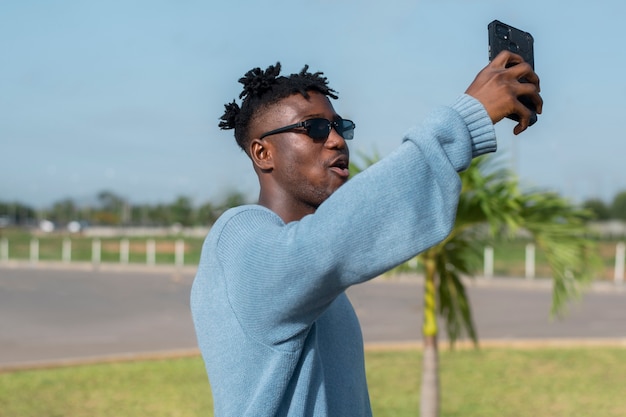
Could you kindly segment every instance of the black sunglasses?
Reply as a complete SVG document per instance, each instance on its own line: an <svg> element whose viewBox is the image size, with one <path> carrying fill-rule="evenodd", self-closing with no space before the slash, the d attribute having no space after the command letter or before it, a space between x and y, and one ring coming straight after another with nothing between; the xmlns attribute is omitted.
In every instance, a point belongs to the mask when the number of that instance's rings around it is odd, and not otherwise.
<svg viewBox="0 0 626 417"><path fill-rule="evenodd" d="M315 140L326 140L330 134L332 128L334 128L338 134L346 140L351 140L354 136L355 123L350 120L344 119L340 119L336 121L332 121L322 118L313 118L294 124L276 129L265 133L260 136L262 140L264 137L301 128L305 129L305 133L311 138Z"/></svg>

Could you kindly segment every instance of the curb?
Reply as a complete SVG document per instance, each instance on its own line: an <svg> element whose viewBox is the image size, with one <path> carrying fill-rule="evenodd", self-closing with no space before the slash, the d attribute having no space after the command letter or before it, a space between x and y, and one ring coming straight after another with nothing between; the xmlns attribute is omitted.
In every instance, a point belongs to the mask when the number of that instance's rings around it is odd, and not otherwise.
<svg viewBox="0 0 626 417"><path fill-rule="evenodd" d="M198 348L147 352L127 353L99 356L76 358L69 358L45 361L26 362L0 365L0 374L22 371L50 369L75 366L143 361L165 360L194 357L200 357L200 352ZM441 351L472 350L485 348L492 349L518 349L522 350L549 349L604 348L626 348L626 338L615 338L613 339L529 339L525 340L517 339L491 339L479 341L477 349L471 341L459 341L452 347L444 340L440 341L438 348ZM369 352L422 350L424 344L419 340L398 342L373 342L365 343L364 351Z"/></svg>
<svg viewBox="0 0 626 417"><path fill-rule="evenodd" d="M553 287L553 282L551 278L537 278L529 279L520 277L497 276L489 278L481 276L463 277L462 281L466 288L479 287L534 289L539 290L551 291ZM583 284L579 287L581 295L587 292L603 292L626 293L626 284L602 280L595 280L586 285ZM395 275L389 274L384 274L370 281L372 282L397 283L423 283L423 275L404 273Z"/></svg>
<svg viewBox="0 0 626 417"><path fill-rule="evenodd" d="M10 364L0 364L0 374L21 371L47 369L98 364L106 364L126 362L173 359L180 358L200 356L200 352L197 347L192 349L182 349L148 352L126 353L97 356L73 358L67 358L26 362L21 362Z"/></svg>
<svg viewBox="0 0 626 417"><path fill-rule="evenodd" d="M447 340L440 340L438 346L438 350L443 351L470 350L486 348L493 349L515 349L526 350L552 348L592 348L603 347L626 348L626 338L608 338L604 339L491 339L479 340L477 348L470 340L457 341L452 348ZM423 342L419 340L414 341L398 342L373 342L365 344L365 351L387 351L420 350L423 348Z"/></svg>
<svg viewBox="0 0 626 417"><path fill-rule="evenodd" d="M110 272L170 272L196 274L197 269L197 265L185 265L179 266L171 264L159 264L151 265L139 263L130 263L126 264L103 262L99 263L85 262L71 262L67 263L54 261L41 261L35 262L16 260L0 261L0 269L19 269L42 270L70 270L92 272L97 272L101 271Z"/></svg>

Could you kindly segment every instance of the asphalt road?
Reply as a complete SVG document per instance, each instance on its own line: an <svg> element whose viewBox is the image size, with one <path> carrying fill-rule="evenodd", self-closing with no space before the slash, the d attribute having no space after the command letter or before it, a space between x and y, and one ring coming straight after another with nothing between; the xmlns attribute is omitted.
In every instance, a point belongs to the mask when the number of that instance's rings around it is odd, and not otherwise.
<svg viewBox="0 0 626 417"><path fill-rule="evenodd" d="M146 355L197 353L196 342L189 310L189 294L194 274L194 269L179 270L164 268L127 268L103 267L95 271L91 266L66 268L58 266L0 266L0 369ZM608 284L597 286L585 293L582 300L571 305L567 316L562 319L550 319L551 290L547 282L510 279L476 280L468 288L479 336L484 343L493 342L569 343L604 342L626 346L626 289ZM348 292L361 322L366 344L412 344L420 341L422 290L419 278L392 280L379 279L351 288Z"/></svg>

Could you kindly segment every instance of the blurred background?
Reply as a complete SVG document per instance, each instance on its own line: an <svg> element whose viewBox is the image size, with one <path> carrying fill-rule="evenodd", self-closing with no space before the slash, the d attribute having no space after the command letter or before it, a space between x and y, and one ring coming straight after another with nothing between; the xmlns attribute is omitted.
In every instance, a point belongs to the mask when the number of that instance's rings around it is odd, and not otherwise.
<svg viewBox="0 0 626 417"><path fill-rule="evenodd" d="M217 124L226 103L238 97L241 90L237 79L250 69L282 62L284 74L297 72L307 63L312 71L323 71L341 98L334 104L339 113L357 122L356 139L350 143L352 155L386 155L399 144L405 131L422 120L434 106L452 103L488 62L487 25L494 18L534 34L536 69L541 78L545 108L536 125L519 137L512 136L513 122L506 120L498 125L499 157L515 171L526 186L552 190L582 205L590 200L606 218L619 217L612 208L616 196L626 189L626 176L623 171L626 148L621 129L626 82L621 74L626 56L620 52L625 4L617 0L573 1L566 4L533 0L522 3L483 0L357 2L348 0L238 2L172 1L43 2L27 0L0 4L0 214L2 223L48 220L59 226L74 221L102 224L186 222L178 215L162 214L164 206L194 211L196 224L209 224L223 207L255 200L258 191L255 177L246 156L236 147L231 131L220 131Z"/></svg>

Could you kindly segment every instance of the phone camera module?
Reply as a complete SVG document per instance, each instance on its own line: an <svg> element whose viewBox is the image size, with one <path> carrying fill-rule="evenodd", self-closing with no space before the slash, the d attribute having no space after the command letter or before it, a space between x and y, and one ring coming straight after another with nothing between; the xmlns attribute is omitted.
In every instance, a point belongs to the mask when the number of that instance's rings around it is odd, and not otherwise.
<svg viewBox="0 0 626 417"><path fill-rule="evenodd" d="M509 29L508 27L501 25L497 24L496 26L496 30L495 31L497 36L501 38L506 40L509 39L510 34Z"/></svg>

